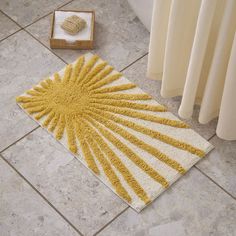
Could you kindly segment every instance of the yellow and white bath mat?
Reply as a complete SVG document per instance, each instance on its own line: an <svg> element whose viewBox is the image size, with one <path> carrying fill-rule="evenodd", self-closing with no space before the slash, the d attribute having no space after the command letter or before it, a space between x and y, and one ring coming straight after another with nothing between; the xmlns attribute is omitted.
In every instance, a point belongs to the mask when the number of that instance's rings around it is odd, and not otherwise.
<svg viewBox="0 0 236 236"><path fill-rule="evenodd" d="M67 66L63 70L44 80L17 98L18 104L36 121L54 135L56 139L66 147L87 167L104 183L138 212L159 195L212 149L212 145L192 130L185 124L159 104L134 84L124 77L96 55L88 54L82 56L74 63Z"/></svg>

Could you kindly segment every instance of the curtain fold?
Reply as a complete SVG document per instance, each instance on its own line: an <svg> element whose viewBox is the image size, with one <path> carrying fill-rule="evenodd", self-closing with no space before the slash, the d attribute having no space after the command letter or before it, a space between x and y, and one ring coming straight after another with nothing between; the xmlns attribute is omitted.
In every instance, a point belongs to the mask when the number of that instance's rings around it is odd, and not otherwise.
<svg viewBox="0 0 236 236"><path fill-rule="evenodd" d="M236 40L235 36L236 26L236 0L167 0L157 0L154 1L148 61L147 76L152 79L162 80L161 93L162 97L170 97L182 95L182 100L179 109L179 114L183 119L191 118L193 111L194 104L200 104L199 122L205 124L214 118L219 116L216 134L221 138L229 140L236 140L236 125L234 121L236 120L236 54Z"/></svg>

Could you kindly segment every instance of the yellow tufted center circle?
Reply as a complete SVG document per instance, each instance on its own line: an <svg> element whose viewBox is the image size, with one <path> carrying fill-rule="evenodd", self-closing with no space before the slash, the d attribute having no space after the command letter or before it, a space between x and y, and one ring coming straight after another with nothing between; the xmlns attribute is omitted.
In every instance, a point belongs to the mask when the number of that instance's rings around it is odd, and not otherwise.
<svg viewBox="0 0 236 236"><path fill-rule="evenodd" d="M88 104L89 102L89 95L87 91L82 91L79 87L75 86L73 86L63 85L63 84L55 88L54 87L52 91L51 89L51 93L48 97L48 101L50 105L53 108L55 108L65 114L80 114Z"/></svg>

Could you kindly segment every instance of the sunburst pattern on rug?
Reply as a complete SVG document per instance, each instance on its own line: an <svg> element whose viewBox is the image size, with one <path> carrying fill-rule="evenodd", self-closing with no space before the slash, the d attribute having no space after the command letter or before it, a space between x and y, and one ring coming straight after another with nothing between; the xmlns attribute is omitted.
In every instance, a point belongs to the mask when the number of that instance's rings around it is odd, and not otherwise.
<svg viewBox="0 0 236 236"><path fill-rule="evenodd" d="M30 114L46 128L55 135L56 139L60 140L64 135L67 139L67 144L70 151L76 155L79 148L86 164L96 175L101 175L101 170L116 193L127 202L132 204L133 199L129 192L132 191L146 206L152 199L132 171L122 160L114 149L119 150L122 156L128 159L142 172L143 172L163 188L167 188L170 184L166 177L162 174L158 172L156 168L150 165L142 156L137 153L119 138L120 137L150 155L157 160L181 175L185 173L186 169L175 159L161 151L159 148L141 139L130 130L134 131L198 157L204 157L205 151L193 145L170 136L133 121L137 119L158 124L158 125L171 127L175 129L189 129L188 125L179 120L162 117L158 114L166 113L166 108L158 104L148 104L143 101L153 100L148 94L142 93L131 93L136 86L132 83L113 84L122 78L122 74L114 71L112 67L95 55L86 60L85 56L81 56L73 65L68 65L65 70L62 77L56 72L52 78L45 79L38 85L27 91L23 96L17 97L17 102ZM128 191L127 186L132 190Z"/></svg>

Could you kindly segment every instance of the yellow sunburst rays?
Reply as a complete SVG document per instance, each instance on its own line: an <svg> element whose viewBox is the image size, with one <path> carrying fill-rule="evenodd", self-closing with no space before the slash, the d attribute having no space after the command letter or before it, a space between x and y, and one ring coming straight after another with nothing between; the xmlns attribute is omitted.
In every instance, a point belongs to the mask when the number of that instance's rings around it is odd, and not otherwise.
<svg viewBox="0 0 236 236"><path fill-rule="evenodd" d="M134 163L148 175L163 186L164 187L168 187L169 184L168 183L164 177L162 176L150 166L140 157L131 149L116 137L109 131L108 130L103 128L103 126L95 121L90 116L86 116L86 120L88 120L93 126L94 127L99 130L100 133L116 147L122 152Z"/></svg>
<svg viewBox="0 0 236 236"><path fill-rule="evenodd" d="M112 85L113 82L120 79L121 74L113 71L113 67L109 66L106 62L99 62L99 57L95 55L90 58L87 63L84 56L80 57L73 66L69 64L66 68L62 79L59 74L55 73L52 80L48 78L32 89L27 91L25 96L18 97L17 100L28 113L33 115L36 120L42 120L42 125L55 134L56 139L61 139L66 132L68 147L71 152L77 153L77 147L79 144L85 160L89 168L96 174L100 174L99 165L118 194L128 202L132 201L131 197L123 185L113 168L121 174L124 180L139 198L147 204L150 200L148 195L114 151L110 147L107 142L108 141L118 149L132 162L155 181L164 187L168 187L168 181L125 144L116 137L120 136L129 142L139 147L181 174L185 173L185 169L177 162L158 150L157 148L150 145L141 140L129 132L125 127L129 128L163 142L196 155L200 157L204 156L204 152L196 147L140 125L123 117L130 117L157 123L177 128L189 128L188 125L181 121L173 120L145 113L142 111L165 112L166 108L160 105L151 105L138 102L140 100L150 100L152 97L146 94L122 93L122 91L131 90L137 86L131 83L116 85ZM122 118L118 116L122 114Z"/></svg>
<svg viewBox="0 0 236 236"><path fill-rule="evenodd" d="M102 115L99 115L93 112L86 112L90 115L86 118L89 120L91 116L92 117L98 122L102 124L112 131L118 134L135 145L141 148L154 156L158 159L174 169L183 174L185 173L185 169L177 162L173 160L166 155L155 148L139 139L134 135L117 125L115 122L122 124L122 123L122 121L127 121L114 116L110 116L104 112L98 112L100 111L96 111ZM125 122L123 124L127 124Z"/></svg>
<svg viewBox="0 0 236 236"><path fill-rule="evenodd" d="M94 139L91 137L96 137L95 141L103 152L108 159L111 163L122 175L127 183L133 190L141 200L142 200L146 203L150 202L150 200L147 194L143 189L138 182L132 175L128 168L124 165L120 159L115 153L109 146L102 136L85 120L84 122L79 121L81 126L81 123L84 127L82 130L85 130L85 134L90 138L88 139ZM79 139L83 150L83 145L84 139L80 138ZM76 131L78 131L76 135L80 136L82 132L81 129ZM116 185L116 181L115 184L115 189L119 188L120 187ZM93 167L93 169L97 170L98 168L97 167ZM130 197L126 196L125 198L126 200ZM82 152L85 154L86 150ZM94 159L92 162L94 163ZM88 162L88 166L90 165Z"/></svg>
<svg viewBox="0 0 236 236"><path fill-rule="evenodd" d="M79 138L80 142L84 155L89 154L88 157L91 159L87 161L88 166L92 166L92 170L96 172L94 173L99 173L98 167L97 167L94 159L92 153L93 152L95 156L109 180L112 185L115 189L118 194L128 202L131 202L131 197L121 183L118 177L115 173L111 166L110 162L107 160L103 152L93 137L94 136L91 136L86 128L87 127L79 128L80 124L76 124L77 126L77 137ZM85 145L89 143L89 145Z"/></svg>

